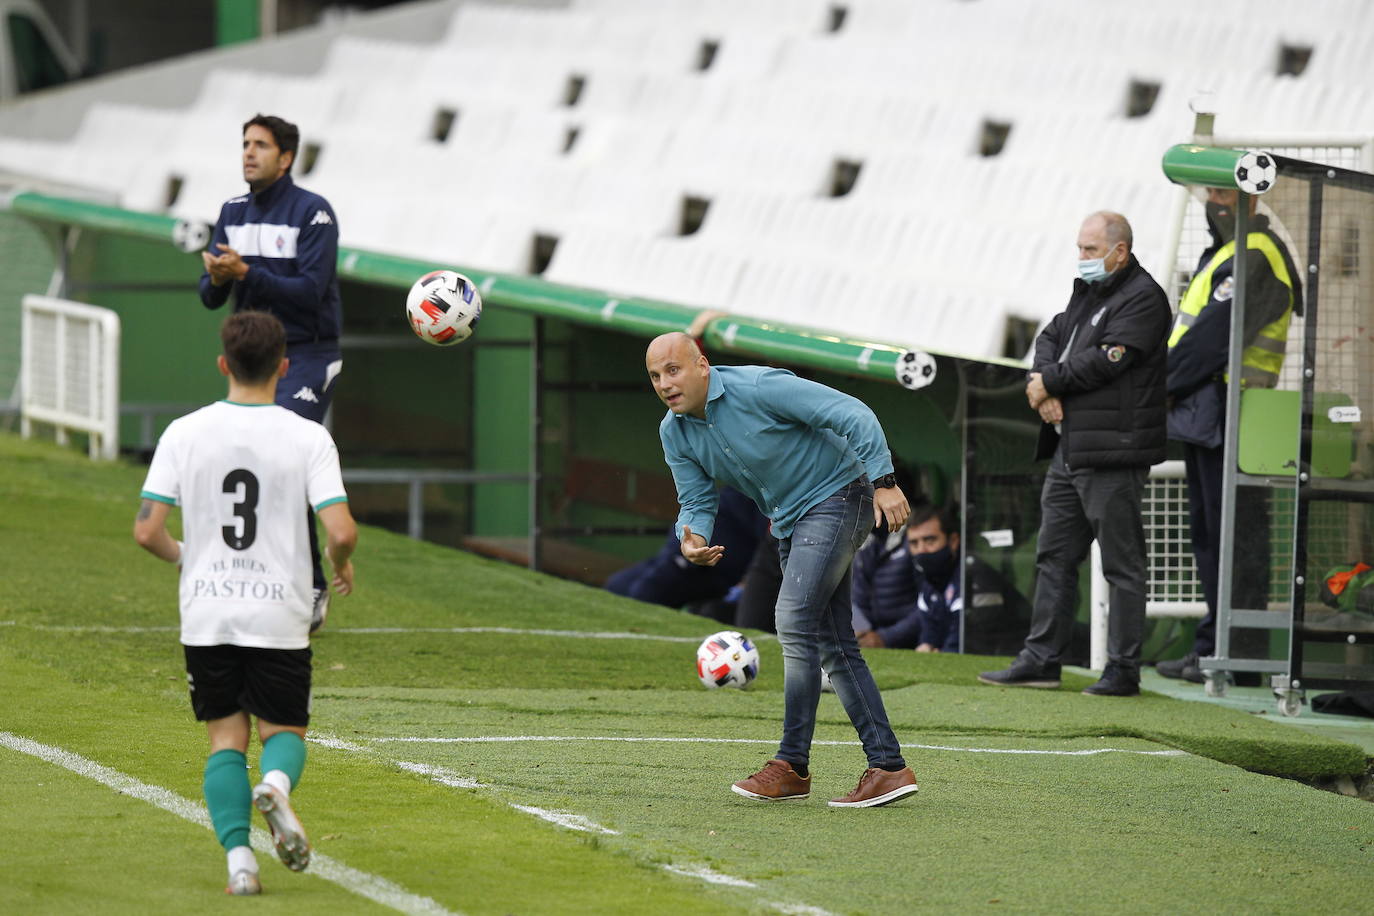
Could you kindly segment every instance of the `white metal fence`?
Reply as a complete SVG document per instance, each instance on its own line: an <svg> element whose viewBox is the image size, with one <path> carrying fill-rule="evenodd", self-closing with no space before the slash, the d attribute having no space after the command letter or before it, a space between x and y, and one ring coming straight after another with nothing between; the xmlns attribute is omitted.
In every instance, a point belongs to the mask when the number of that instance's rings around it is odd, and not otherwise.
<svg viewBox="0 0 1374 916"><path fill-rule="evenodd" d="M1141 502L1147 544L1147 617L1202 617L1207 610L1196 572L1189 533L1189 503L1184 462L1168 461L1153 467ZM1092 550L1090 667L1101 670L1106 664L1108 585L1103 575L1099 550L1095 541Z"/></svg>
<svg viewBox="0 0 1374 916"><path fill-rule="evenodd" d="M117 314L111 310L44 296L26 295L22 302L21 400L20 411L22 436L30 437L34 421L54 425L58 443L66 444L68 431L88 432L90 457L112 459L119 453L119 356L121 325Z"/></svg>

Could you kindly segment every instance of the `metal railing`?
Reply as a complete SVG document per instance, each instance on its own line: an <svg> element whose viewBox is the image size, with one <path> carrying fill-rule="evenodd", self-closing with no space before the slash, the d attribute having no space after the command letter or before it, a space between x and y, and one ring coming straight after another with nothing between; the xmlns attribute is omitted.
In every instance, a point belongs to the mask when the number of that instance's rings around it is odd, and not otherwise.
<svg viewBox="0 0 1374 916"><path fill-rule="evenodd" d="M1142 511L1147 543L1147 617L1203 617L1207 610L1192 553L1189 523L1189 505L1185 466L1182 461L1168 461L1152 467L1142 502ZM1108 584L1103 574L1099 546L1094 542L1091 553L1092 565L1090 608L1090 667L1098 671L1105 666L1107 659Z"/></svg>

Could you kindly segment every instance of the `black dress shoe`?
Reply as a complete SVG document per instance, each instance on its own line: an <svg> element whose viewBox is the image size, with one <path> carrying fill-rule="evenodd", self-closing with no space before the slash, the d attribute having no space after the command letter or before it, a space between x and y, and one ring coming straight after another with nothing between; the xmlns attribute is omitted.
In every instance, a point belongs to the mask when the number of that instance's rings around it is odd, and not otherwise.
<svg viewBox="0 0 1374 916"><path fill-rule="evenodd" d="M1055 663L1039 668L1018 659L1007 669L1000 671L979 673L978 680L982 683L997 686L1028 687L1046 689L1058 689L1061 685L1061 666Z"/></svg>
<svg viewBox="0 0 1374 916"><path fill-rule="evenodd" d="M1102 678L1082 691L1084 695L1105 696L1139 696L1140 690L1138 678L1128 675L1109 665L1103 674Z"/></svg>
<svg viewBox="0 0 1374 916"><path fill-rule="evenodd" d="M1173 679L1185 678L1189 668L1197 669L1199 655L1195 652L1190 652L1180 659L1161 661L1156 664L1156 670L1159 675Z"/></svg>

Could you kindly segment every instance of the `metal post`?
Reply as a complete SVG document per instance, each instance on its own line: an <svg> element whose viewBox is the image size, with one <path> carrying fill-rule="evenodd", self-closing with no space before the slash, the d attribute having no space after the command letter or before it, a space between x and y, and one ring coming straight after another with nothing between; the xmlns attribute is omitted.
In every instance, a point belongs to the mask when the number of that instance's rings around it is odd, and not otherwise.
<svg viewBox="0 0 1374 916"><path fill-rule="evenodd" d="M966 639L968 610L974 606L974 599L969 590L973 582L971 571L974 560L974 541L970 536L973 529L972 518L973 512L980 507L970 503L970 479L974 473L976 454L970 449L969 434L971 423L972 400L965 376L968 368L961 365L958 370L961 381L959 398L963 402L959 414L963 417L962 432L962 448L964 471L960 476L960 504L962 508L960 523L960 552L963 558L959 566L960 588L964 609L959 618L959 650L961 654L967 653ZM914 494L905 494L910 498L914 498Z"/></svg>
<svg viewBox="0 0 1374 916"><path fill-rule="evenodd" d="M99 323L92 321L87 325L86 333L88 352L93 363L87 379L86 394L91 412L103 421L108 420L104 412L100 388L105 376L102 366L98 365L104 355L99 345L100 329ZM88 435L88 455L91 461L103 456L109 445L103 432L91 431Z"/></svg>
<svg viewBox="0 0 1374 916"><path fill-rule="evenodd" d="M1304 301L1304 327L1297 473L1295 484L1296 497L1294 510L1292 609L1289 628L1289 663L1287 689L1301 690L1304 656L1302 640L1297 637L1305 619L1306 599L1306 576L1311 485L1312 417L1314 407L1317 336L1319 328L1319 301L1318 297L1324 181L1315 177L1311 182L1309 199L1308 256L1306 295Z"/></svg>
<svg viewBox="0 0 1374 916"><path fill-rule="evenodd" d="M1232 606L1233 554L1236 540L1234 526L1236 500L1239 415L1243 373L1244 317L1246 307L1249 216L1250 195L1238 189L1236 206L1235 241L1232 275L1234 281L1228 362L1229 372L1224 433L1221 527L1219 543L1215 657L1224 661L1224 670L1230 670L1230 629Z"/></svg>
<svg viewBox="0 0 1374 916"><path fill-rule="evenodd" d="M410 481L408 491L408 534L412 539L419 540L423 539L423 519L424 513L423 490L423 481L417 478Z"/></svg>
<svg viewBox="0 0 1374 916"><path fill-rule="evenodd" d="M1104 670L1108 660L1107 646L1109 633L1110 591L1105 582L1100 546L1095 538L1090 547L1091 571L1091 579L1094 587L1090 591L1090 649L1089 668L1096 670ZM1105 587L1097 588L1099 581Z"/></svg>
<svg viewBox="0 0 1374 916"><path fill-rule="evenodd" d="M56 374L55 397L55 408L60 411L65 411L68 403L67 388L67 374L61 370L61 365L64 360L67 349L67 339L68 323L64 315L59 314L55 316L55 327L56 351L59 356L59 363ZM65 447L68 443L67 428L59 422L55 427L55 440L58 445Z"/></svg>
<svg viewBox="0 0 1374 916"><path fill-rule="evenodd" d="M542 477L541 442L543 425L542 406L543 399L542 394L543 319L536 316L533 320L530 349L531 371L530 406L530 437L528 502L529 528L529 569L540 570L541 564L542 517L540 495L540 486Z"/></svg>

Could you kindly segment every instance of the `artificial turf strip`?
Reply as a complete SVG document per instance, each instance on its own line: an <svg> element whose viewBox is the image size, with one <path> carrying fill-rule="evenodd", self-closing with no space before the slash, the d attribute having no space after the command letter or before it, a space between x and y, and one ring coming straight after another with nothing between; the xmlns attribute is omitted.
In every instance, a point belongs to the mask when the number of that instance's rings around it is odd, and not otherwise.
<svg viewBox="0 0 1374 916"><path fill-rule="evenodd" d="M367 527L357 561L359 595L335 601L329 626L315 642L316 692L338 687L480 688L517 683L522 688L645 692L620 697L613 703L631 715L655 709L677 716L708 708L747 718L776 721L780 713L781 657L776 641L761 640L761 675L751 690L733 699L703 693L691 672L693 643L644 640L571 640L554 636L465 633L349 634L346 627L508 627L627 632L699 638L719 627L716 623ZM170 567L140 552L129 536L144 469L121 463L99 465L72 451L0 434L0 500L7 506L0 527L7 546L6 575L0 578L0 621L16 621L12 638L81 681L102 684L118 674L145 686L181 686L182 663L174 634L102 634L100 644L120 649L106 654L83 652L90 634L32 630L23 625L176 626L176 578ZM1084 697L1076 692L1090 681L1067 674L1059 691L1008 690L975 684L976 672L1005 664L1001 659L882 650L867 653L902 740L943 732L1065 737L1077 735L1141 737L1258 772L1299 778L1364 772L1366 755L1354 745L1290 729L1234 710L1149 695L1136 699ZM843 723L843 713L833 706L821 716Z"/></svg>
<svg viewBox="0 0 1374 916"><path fill-rule="evenodd" d="M608 850L631 846L652 855L685 854L759 885L758 895L800 901L837 913L981 912L990 905L1022 912L1188 912L1204 897L1226 912L1310 911L1315 898L1327 912L1362 912L1374 884L1367 867L1374 841L1374 813L1366 804L1193 757L1148 757L1107 754L1090 757L1010 756L938 751L907 752L922 790L900 805L866 811L829 809L823 800L851 789L863 763L857 748L816 747L811 762L814 796L805 802L760 805L730 795L727 782L757 767L767 751L754 747L534 743L382 746L389 753L454 768L480 779L500 772L510 791L543 806L571 807L623 834L600 841ZM1021 750L1053 744L1057 749L1090 746L1098 742L1020 742ZM1150 744L1124 739L1111 745L1148 751ZM821 731L822 739L849 737L838 729ZM978 745L982 736L964 736L953 743Z"/></svg>
<svg viewBox="0 0 1374 916"><path fill-rule="evenodd" d="M1161 744L1096 732L1137 716L1131 728L1181 731L1194 744L1218 730L1223 750L1290 733L1246 715L1192 719L1195 703L1081 697L1077 677L1056 692L1004 691L970 683L987 659L870 652L901 739L955 749L908 749L923 790L899 806L861 811L828 809L823 800L851 788L864 763L858 747L815 746L815 796L797 805L756 805L727 789L772 752L782 705L776 643L764 641L765 673L751 691L703 691L690 673L693 644L526 635L345 632L344 627L518 626L701 636L716 625L366 528L358 556L359 594L337 602L316 649L315 729L362 749L313 745L298 803L320 851L467 913L616 913L785 911L847 913L1008 909L1037 912L1161 911L1209 904L1225 911L1362 911L1373 896L1374 807L1195 756L990 754L985 750L1161 750ZM128 536L142 472L0 436L0 532L7 564L0 588L0 637L0 728L65 748L195 800L205 740L189 714L175 632L175 583L169 567L139 552ZM138 815L105 787L55 792L33 789L4 814L0 887L23 888L24 911L91 909L104 883L120 889L114 911L204 912L239 903L220 897L222 858L209 832L143 805ZM360 899L264 860L269 891L261 906L290 895L293 912L367 911ZM756 743L388 743L385 736L451 737L483 735L743 738ZM510 808L510 803L567 811L621 832L595 836L564 831ZM757 886L723 887L663 873L665 864L706 866ZM833 697L824 697L817 733L819 741L854 741ZM400 768L402 762L432 766L489 784L487 789L454 788ZM41 762L0 749L1 774L67 775ZM130 849L150 865L136 882L113 874ZM163 627L141 632L66 632L72 626ZM25 869L13 883L7 866L23 849ZM107 833L103 827L124 817L129 829Z"/></svg>

